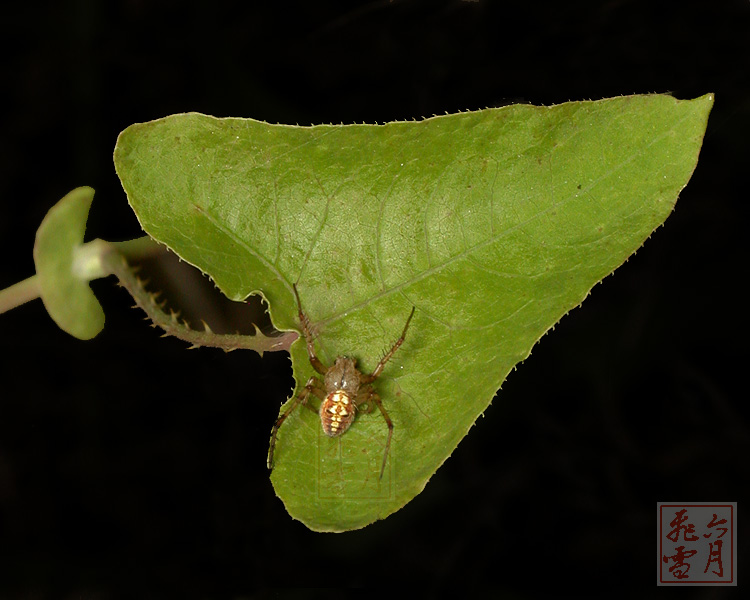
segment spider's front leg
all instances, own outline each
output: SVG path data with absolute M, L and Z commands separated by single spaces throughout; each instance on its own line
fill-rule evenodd
M 360 390 L 355 402 L 358 410 L 365 413 L 370 413 L 374 409 L 373 404 L 378 407 L 388 427 L 388 432 L 386 444 L 379 478 L 382 479 L 387 461 L 394 427 L 392 422 L 388 414 L 383 405 L 380 397 L 371 385 L 369 385 Z
M 361 382 L 364 384 L 369 384 L 379 377 L 386 364 L 391 358 L 403 343 L 408 329 L 415 312 L 415 307 L 413 306 L 405 325 L 401 335 L 392 347 L 379 362 L 376 366 L 375 370 L 369 375 L 363 375 Z
M 289 415 L 300 405 L 306 405 L 308 398 L 311 393 L 322 400 L 326 397 L 326 393 L 323 383 L 317 378 L 313 376 L 308 381 L 304 389 L 298 395 L 289 407 L 278 419 L 273 427 L 271 437 L 267 462 L 267 467 L 273 470 L 273 458 L 278 430 Z
M 313 337 L 309 320 L 302 308 L 301 303 L 296 284 L 294 282 L 293 288 L 298 307 L 298 314 L 303 330 L 303 334 L 305 338 L 309 360 L 314 369 L 321 374 L 325 374 L 327 370 L 317 356 L 314 349 Z

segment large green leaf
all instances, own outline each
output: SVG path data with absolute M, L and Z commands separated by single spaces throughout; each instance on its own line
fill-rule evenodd
M 144 230 L 213 278 L 225 295 L 238 301 L 259 292 L 268 300 L 275 325 L 281 329 L 298 328 L 292 283 L 297 281 L 303 305 L 317 329 L 319 355 L 329 365 L 338 354 L 354 355 L 368 372 L 398 336 L 413 304 L 417 309 L 406 340 L 375 384 L 396 427 L 383 480 L 378 477 L 388 429 L 378 411 L 361 415 L 341 438 L 325 438 L 314 411 L 296 410 L 280 430 L 272 481 L 290 513 L 313 529 L 338 531 L 360 527 L 393 513 L 418 494 L 487 406 L 509 372 L 559 319 L 584 299 L 593 286 L 625 261 L 666 218 L 695 167 L 713 97 L 709 95 L 687 102 L 654 95 L 568 103 L 553 107 L 511 106 L 408 122 L 368 125 L 298 127 L 268 124 L 248 119 L 219 119 L 198 114 L 183 114 L 129 127 L 120 136 L 115 153 L 116 169 Z M 291 348 L 298 393 L 313 372 L 302 341 Z

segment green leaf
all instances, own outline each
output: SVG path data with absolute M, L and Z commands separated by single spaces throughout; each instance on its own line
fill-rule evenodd
M 60 328 L 79 339 L 91 339 L 103 329 L 105 319 L 103 310 L 87 283 L 92 277 L 82 244 L 88 215 L 95 191 L 89 187 L 79 187 L 70 192 L 49 210 L 37 231 L 33 255 L 42 299 L 47 311 Z
M 219 119 L 198 114 L 183 114 L 129 127 L 120 135 L 115 152 L 116 169 L 143 229 L 210 276 L 228 297 L 238 300 L 259 292 L 268 300 L 274 323 L 280 329 L 299 328 L 291 283 L 297 282 L 304 308 L 316 328 L 318 356 L 329 366 L 337 355 L 355 356 L 364 372 L 369 372 L 399 335 L 413 304 L 417 309 L 405 341 L 375 385 L 396 427 L 384 477 L 378 477 L 388 429 L 378 411 L 359 415 L 350 430 L 338 438 L 325 438 L 315 413 L 300 407 L 286 420 L 279 433 L 272 482 L 290 514 L 315 530 L 339 531 L 361 527 L 395 512 L 418 494 L 487 407 L 511 368 L 528 356 L 533 346 L 563 315 L 582 302 L 593 286 L 625 261 L 666 218 L 695 168 L 713 98 L 710 94 L 689 102 L 655 94 L 567 104 L 551 107 L 511 106 L 408 122 L 366 125 L 300 127 L 268 124 L 248 119 Z M 302 339 L 291 347 L 297 393 L 313 373 Z

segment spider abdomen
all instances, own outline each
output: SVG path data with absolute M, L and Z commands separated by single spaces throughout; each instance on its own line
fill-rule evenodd
M 321 404 L 319 412 L 323 430 L 326 435 L 330 437 L 334 437 L 342 435 L 351 425 L 355 417 L 355 406 L 352 397 L 348 393 L 343 390 L 335 390 L 327 395 Z

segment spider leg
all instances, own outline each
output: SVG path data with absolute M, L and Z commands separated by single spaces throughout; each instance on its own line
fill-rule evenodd
M 412 310 L 407 320 L 402 333 L 400 337 L 393 346 L 379 362 L 373 372 L 369 375 L 363 375 L 361 381 L 364 385 L 373 382 L 381 373 L 386 364 L 402 344 L 404 341 L 407 330 L 416 308 L 412 306 Z
M 268 469 L 273 469 L 273 458 L 278 430 L 289 415 L 300 405 L 306 406 L 308 398 L 311 393 L 321 399 L 325 398 L 325 390 L 321 381 L 313 376 L 308 381 L 306 385 L 287 409 L 278 419 L 274 425 L 272 430 L 268 456 L 267 459 L 267 465 Z
M 310 363 L 317 372 L 321 374 L 325 374 L 327 370 L 315 353 L 312 334 L 309 319 L 303 311 L 297 288 L 296 283 L 293 283 L 293 288 L 298 307 L 299 318 L 302 326 L 307 348 Z
M 389 452 L 394 426 L 389 416 L 382 403 L 380 396 L 375 392 L 373 388 L 368 386 L 363 393 L 360 392 L 355 403 L 358 409 L 365 413 L 371 412 L 374 408 L 370 402 L 376 405 L 379 409 L 388 427 L 388 433 L 380 474 L 379 479 L 382 480 Z M 362 404 L 366 404 L 368 408 L 361 408 Z

